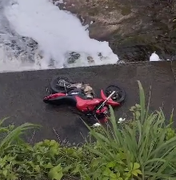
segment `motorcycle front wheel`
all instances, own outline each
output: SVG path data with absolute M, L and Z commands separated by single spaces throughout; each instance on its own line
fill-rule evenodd
M 70 78 L 61 76 L 56 76 L 51 80 L 50 84 L 50 88 L 52 93 L 60 93 L 58 92 L 66 93 L 66 92 L 68 89 L 69 88 L 65 89 L 65 87 L 59 85 L 59 81 L 63 80 L 67 82 L 68 83 L 72 83 L 72 80 Z
M 125 100 L 126 96 L 126 94 L 125 90 L 121 88 L 117 85 L 109 85 L 107 88 L 106 86 L 105 93 L 107 97 L 114 91 L 115 91 L 115 93 L 111 98 L 112 100 L 116 102 L 121 103 Z

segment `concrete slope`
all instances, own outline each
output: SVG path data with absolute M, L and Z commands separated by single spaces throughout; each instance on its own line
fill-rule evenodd
M 54 108 L 43 103 L 42 99 L 46 94 L 46 89 L 52 77 L 56 75 L 69 76 L 76 81 L 82 81 L 90 83 L 98 93 L 101 88 L 104 88 L 109 84 L 117 83 L 126 90 L 127 96 L 126 102 L 124 103 L 122 107 L 116 110 L 117 118 L 128 113 L 130 107 L 139 101 L 137 80 L 140 80 L 147 94 L 152 85 L 151 109 L 154 110 L 164 105 L 164 111 L 168 117 L 173 107 L 176 107 L 176 86 L 175 82 L 176 72 L 176 63 L 170 62 L 144 62 L 140 63 L 133 63 L 129 64 L 101 66 L 54 70 L 29 71 L 27 72 L 0 73 L 0 118 L 10 116 L 9 121 L 14 123 L 17 125 L 26 122 L 30 122 L 40 124 L 43 126 L 41 130 L 35 134 L 34 139 L 37 141 L 45 138 L 50 139 L 52 138 L 57 139 L 58 133 L 62 140 L 66 138 L 68 140 L 72 143 L 75 142 L 77 143 L 83 141 L 82 134 L 85 136 L 87 133 L 87 129 L 76 114 L 72 112 L 72 110 L 64 107 Z M 29 141 L 34 134 L 30 134 Z

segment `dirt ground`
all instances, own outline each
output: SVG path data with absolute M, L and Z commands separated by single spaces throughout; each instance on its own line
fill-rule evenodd
M 160 57 L 165 60 L 167 59 L 174 60 L 176 56 L 176 0 L 148 0 L 150 1 L 142 0 L 75 0 L 63 0 L 64 4 L 57 3 L 59 8 L 67 10 L 77 15 L 80 19 L 83 25 L 90 24 L 89 28 L 90 37 L 103 41 L 109 41 L 110 45 L 114 52 L 118 55 L 121 60 L 130 61 L 147 61 L 152 52 L 155 51 L 160 54 Z M 91 25 L 90 22 L 94 22 Z

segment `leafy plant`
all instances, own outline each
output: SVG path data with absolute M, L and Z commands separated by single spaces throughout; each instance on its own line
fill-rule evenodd
M 36 128 L 37 128 L 40 126 L 29 123 L 25 123 L 17 127 L 13 126 L 14 125 L 4 126 L 4 123 L 7 118 L 5 118 L 0 121 L 0 165 L 0 179 L 13 180 L 19 179 L 18 178 L 18 173 L 16 173 L 17 168 L 21 165 L 17 160 L 18 155 L 17 152 L 19 152 L 18 149 L 22 149 L 25 150 L 26 146 L 26 144 L 24 140 L 23 140 L 21 136 L 28 130 Z
M 59 143 L 54 140 L 44 140 L 37 143 L 33 146 L 25 142 L 21 135 L 23 135 L 27 130 L 40 127 L 37 125 L 26 123 L 20 126 L 16 127 L 11 125 L 7 126 L 3 126 L 4 118 L 0 125 L 0 148 L 1 152 L 0 157 L 0 180 L 29 180 L 33 179 L 38 180 L 49 180 L 47 179 L 54 180 L 60 180 L 66 177 L 72 177 L 76 175 L 81 174 L 80 168 L 84 162 L 88 163 L 88 158 L 83 155 L 85 155 L 84 151 L 82 147 L 61 147 Z
M 22 144 L 25 141 L 21 138 L 21 134 L 22 136 L 28 130 L 40 127 L 39 125 L 35 125 L 30 123 L 25 123 L 21 125 L 16 127 L 12 125 L 7 126 L 3 126 L 5 120 L 9 118 L 5 118 L 1 120 L 0 121 L 0 148 L 1 156 L 3 155 L 4 151 L 5 151 L 13 146 Z
M 151 179 L 149 180 L 166 179 L 176 177 L 176 164 L 174 158 L 176 155 L 176 139 L 175 132 L 171 126 L 166 124 L 166 119 L 161 109 L 160 110 L 149 113 L 149 110 L 145 103 L 145 95 L 144 91 L 140 82 L 138 82 L 139 88 L 140 99 L 140 103 L 131 109 L 133 116 L 132 120 L 120 127 L 115 118 L 114 113 L 111 107 L 110 108 L 111 115 L 110 119 L 112 127 L 109 128 L 109 130 L 103 128 L 103 133 L 95 131 L 97 129 L 90 129 L 90 133 L 96 140 L 95 144 L 91 146 L 87 142 L 87 149 L 98 157 L 94 160 L 92 160 L 92 163 L 87 171 L 87 172 L 91 178 L 89 179 L 94 179 L 95 176 L 98 179 L 108 179 L 113 177 L 116 179 L 123 179 L 127 180 L 132 178 L 135 179 Z M 93 173 L 92 166 L 95 171 Z

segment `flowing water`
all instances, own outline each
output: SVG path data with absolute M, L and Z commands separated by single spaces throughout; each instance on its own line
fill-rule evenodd
M 86 29 L 87 27 L 83 26 L 78 18 L 74 15 L 67 11 L 61 10 L 50 1 L 48 0 L 0 0 L 0 72 L 7 71 L 18 71 L 31 70 L 46 69 L 70 67 L 85 66 L 108 64 L 113 64 L 117 63 L 119 59 L 117 55 L 113 53 L 107 42 L 100 42 L 89 37 L 89 33 Z

